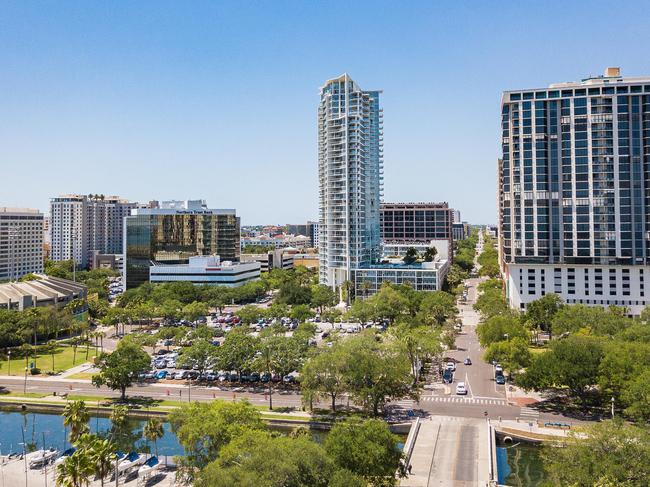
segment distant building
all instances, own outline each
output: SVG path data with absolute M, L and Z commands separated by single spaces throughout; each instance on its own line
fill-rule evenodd
M 34 307 L 54 306 L 62 308 L 71 301 L 78 299 L 85 301 L 87 297 L 87 287 L 80 283 L 44 275 L 37 275 L 38 279 L 28 281 L 0 284 L 0 309 L 7 309 L 22 310 Z M 86 310 L 86 306 L 82 306 L 76 311 L 81 312 Z
M 260 278 L 260 266 L 258 262 L 236 263 L 229 261 L 222 261 L 217 254 L 208 256 L 191 256 L 187 264 L 170 264 L 156 263 L 149 267 L 150 275 L 149 279 L 152 283 L 175 282 L 184 281 L 199 285 L 219 285 L 231 287 L 235 287 Z
M 118 272 L 123 273 L 124 265 L 124 254 L 102 254 L 97 251 L 92 251 L 91 269 L 109 269 L 114 270 Z
M 135 287 L 149 280 L 150 273 L 149 266 L 161 264 L 188 264 L 190 257 L 199 256 L 219 255 L 223 261 L 238 261 L 240 254 L 240 220 L 234 209 L 213 209 L 201 208 L 187 209 L 190 205 L 185 207 L 136 209 L 125 219 L 124 244 L 125 251 L 124 280 L 127 289 Z
M 317 249 L 319 248 L 320 241 L 319 236 L 319 223 L 317 222 L 309 222 L 310 226 L 310 230 L 311 232 L 309 236 L 310 236 L 311 240 L 311 247 Z
M 74 259 L 77 265 L 83 268 L 91 267 L 92 251 L 98 251 L 104 254 L 123 254 L 123 220 L 134 209 L 138 207 L 138 203 L 127 201 L 115 196 L 94 195 L 65 195 L 52 198 L 50 203 L 51 249 L 51 260 L 60 261 Z
M 314 248 L 318 246 L 318 222 L 308 222 L 305 224 L 291 224 L 287 225 L 287 234 L 299 236 L 305 236 L 310 238 L 309 247 Z
M 471 229 L 470 225 L 466 222 L 457 222 L 459 223 L 454 222 L 452 225 L 452 233 L 454 241 L 458 241 L 463 240 L 469 237 L 471 233 Z
M 43 221 L 43 260 L 51 260 L 51 241 L 50 220 L 50 216 L 44 216 Z
M 382 203 L 380 215 L 382 242 L 429 242 L 433 240 L 448 240 L 450 249 L 453 243 L 452 224 L 452 211 L 449 207 L 447 202 L 440 203 Z
M 37 210 L 33 209 L 0 207 L 0 280 L 15 280 L 29 273 L 42 273 L 44 268 L 43 251 L 43 233 L 44 222 L 43 215 Z
M 248 246 L 266 247 L 273 249 L 293 248 L 302 249 L 310 247 L 311 239 L 310 237 L 302 235 L 294 235 L 280 234 L 282 235 L 266 236 L 265 235 L 250 237 L 241 237 L 241 248 L 244 249 Z
M 318 269 L 319 265 L 319 259 L 317 253 L 297 253 L 293 255 L 293 259 L 294 267 L 301 266 L 311 269 Z
M 461 215 L 460 211 L 455 209 L 451 209 L 452 215 L 452 223 L 460 223 L 461 221 Z
M 241 262 L 258 262 L 260 265 L 261 272 L 268 272 L 273 269 L 290 269 L 294 267 L 294 253 L 286 250 L 287 249 L 277 249 L 265 253 L 241 254 L 240 259 Z

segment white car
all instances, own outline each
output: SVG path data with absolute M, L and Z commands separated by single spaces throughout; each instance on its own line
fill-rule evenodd
M 500 364 L 496 364 L 495 369 L 495 373 L 502 373 L 503 371 L 503 369 L 501 365 Z
M 453 371 L 457 370 L 456 369 L 456 365 L 455 362 L 450 362 L 452 361 L 448 362 L 447 361 L 446 368 Z
M 459 395 L 467 395 L 467 390 L 466 386 L 464 382 L 459 382 L 456 387 L 456 394 Z

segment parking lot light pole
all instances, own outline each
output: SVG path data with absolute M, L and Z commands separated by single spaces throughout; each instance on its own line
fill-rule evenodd
M 613 397 L 611 397 L 611 416 L 613 420 L 614 418 L 614 410 L 615 398 Z

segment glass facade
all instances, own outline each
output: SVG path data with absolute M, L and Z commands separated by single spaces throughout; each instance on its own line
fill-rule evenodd
M 381 203 L 381 236 L 384 241 L 411 242 L 428 242 L 432 240 L 445 240 L 452 241 L 452 212 L 447 203 Z
M 135 287 L 149 280 L 149 268 L 152 263 L 183 264 L 188 263 L 190 257 L 200 255 L 220 255 L 222 261 L 238 261 L 240 253 L 240 220 L 234 213 L 216 212 L 219 210 L 180 211 L 170 210 L 154 210 L 140 211 L 126 218 L 125 235 L 125 280 L 127 288 Z
M 502 158 L 499 162 L 499 210 L 502 260 L 506 263 L 537 264 L 647 265 L 650 258 L 647 229 L 650 222 L 650 80 L 600 77 L 547 89 L 504 93 L 501 112 L 502 136 Z
M 320 283 L 335 286 L 350 278 L 351 270 L 378 260 L 380 256 L 380 223 L 379 219 L 383 153 L 382 110 L 380 106 L 380 91 L 362 91 L 348 75 L 330 80 L 321 88 L 321 98 L 318 112 L 319 146 L 319 239 Z

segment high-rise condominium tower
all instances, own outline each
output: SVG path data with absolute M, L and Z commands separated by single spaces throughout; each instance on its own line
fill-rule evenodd
M 645 286 L 650 280 L 650 93 L 650 78 L 622 78 L 618 68 L 608 68 L 603 76 L 591 77 L 578 82 L 554 84 L 547 88 L 504 92 L 502 100 L 502 157 L 499 161 L 498 201 L 499 207 L 499 247 L 502 269 L 506 277 L 509 302 L 516 308 L 525 309 L 526 304 L 548 293 L 557 293 L 568 303 L 624 306 L 634 315 L 650 302 Z
M 74 258 L 77 264 L 82 267 L 89 267 L 93 250 L 105 254 L 120 254 L 124 251 L 122 247 L 123 237 L 123 219 L 130 214 L 131 210 L 137 208 L 138 204 L 123 200 L 116 196 L 90 195 L 64 195 L 51 199 L 50 219 L 51 237 L 51 258 L 56 261 L 66 260 Z
M 382 121 L 383 115 L 380 106 L 380 91 L 364 91 L 346 74 L 328 81 L 321 89 L 318 113 L 319 147 L 318 155 L 319 169 L 319 242 L 320 282 L 335 287 L 352 278 L 350 271 L 378 260 L 380 256 L 380 201 L 382 185 L 383 143 Z
M 37 210 L 33 209 L 0 207 L 0 280 L 15 280 L 29 273 L 43 273 L 43 215 Z

